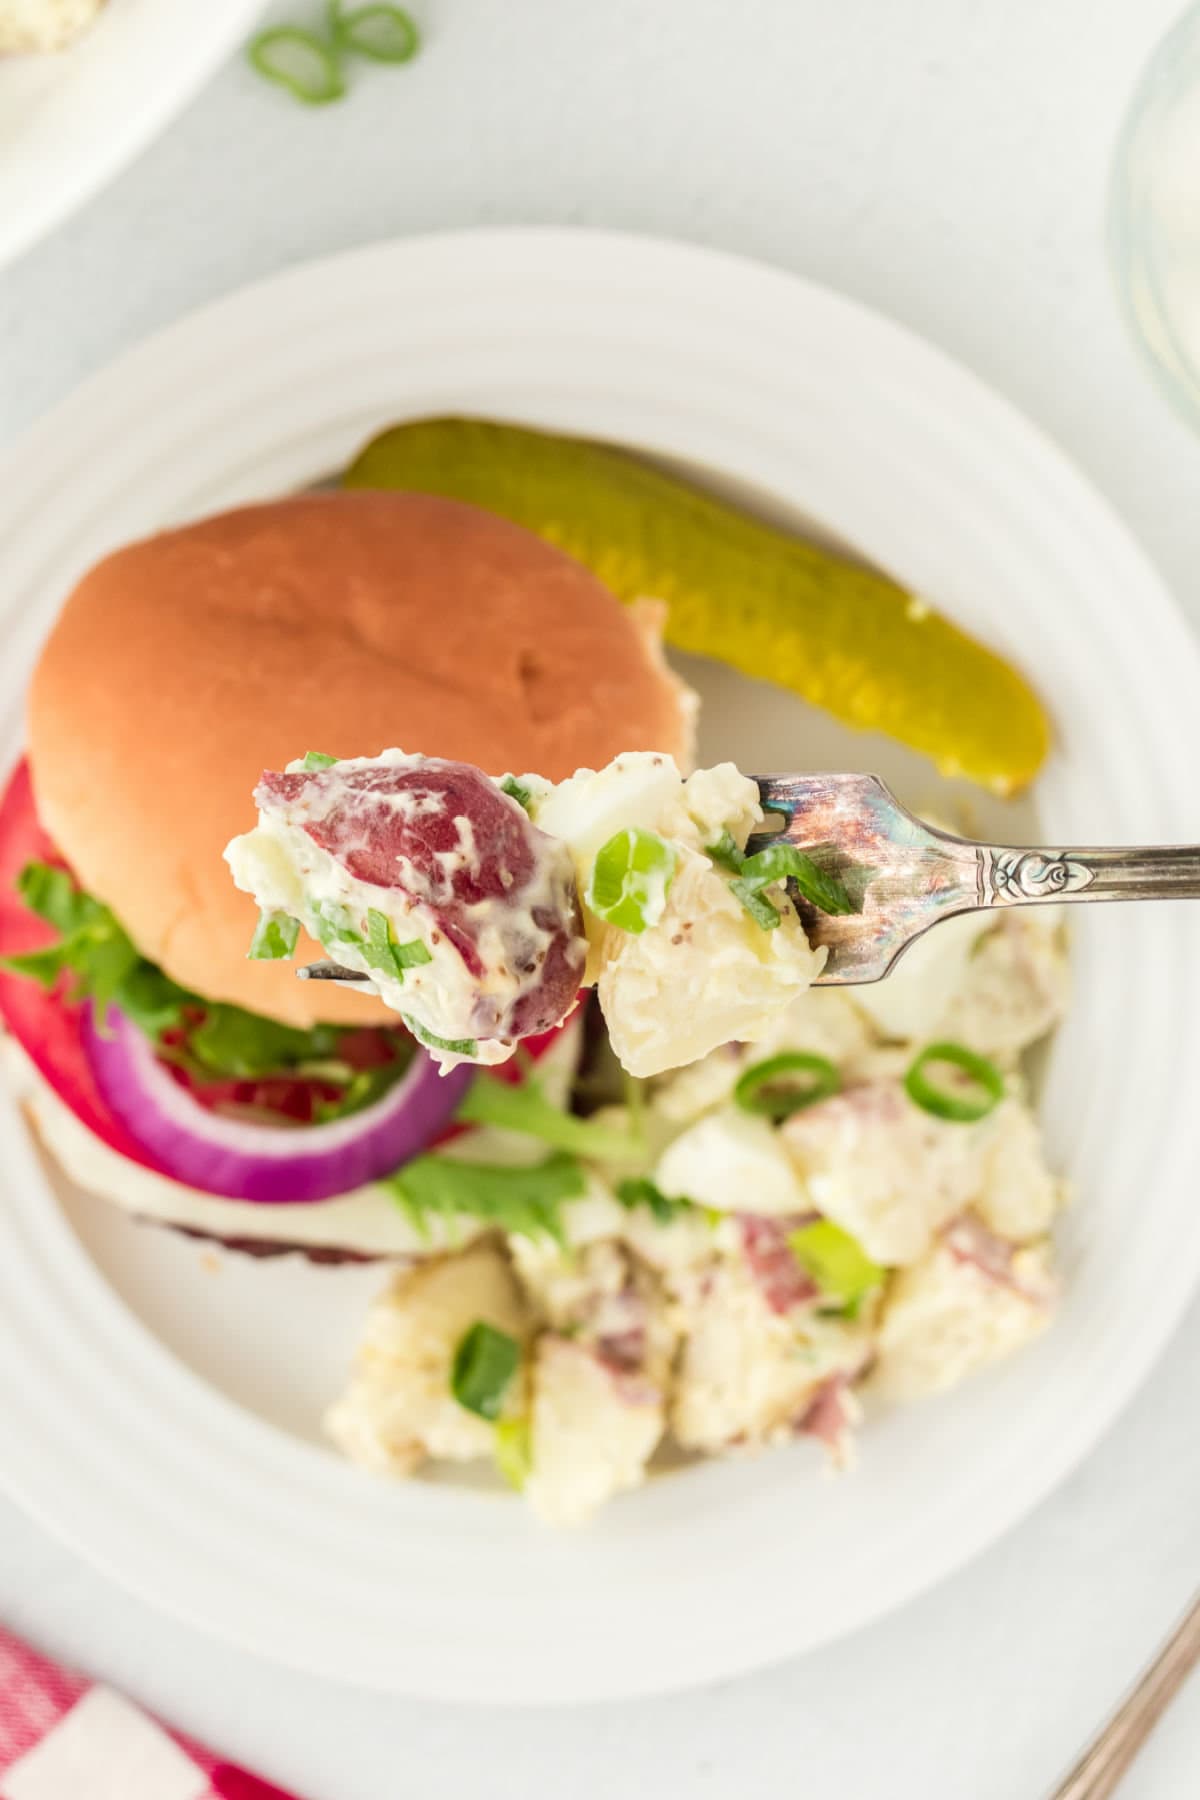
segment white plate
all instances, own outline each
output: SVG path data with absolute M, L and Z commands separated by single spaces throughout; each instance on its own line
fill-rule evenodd
M 30 246 L 130 162 L 185 104 L 250 29 L 263 0 L 111 0 L 87 32 L 62 52 L 0 58 L 0 265 Z
M 1079 1192 L 1061 1237 L 1067 1289 L 1059 1324 L 1037 1347 L 956 1394 L 871 1423 L 855 1478 L 829 1483 L 806 1449 L 663 1477 L 575 1538 L 548 1536 L 515 1501 L 460 1487 L 372 1482 L 320 1447 L 316 1409 L 332 1389 L 373 1272 L 254 1266 L 128 1221 L 85 1197 L 58 1206 L 19 1123 L 6 1118 L 0 1253 L 0 1404 L 5 1422 L 4 1481 L 39 1519 L 145 1597 L 247 1648 L 346 1680 L 430 1696 L 548 1702 L 645 1693 L 732 1675 L 858 1627 L 951 1571 L 1017 1520 L 1084 1455 L 1151 1367 L 1200 1272 L 1197 1108 L 1178 1104 L 1200 1085 L 1200 939 L 1194 913 L 1162 907 L 1085 911 L 1076 939 L 1077 999 L 1051 1059 L 1043 1106 L 1052 1150 Z M 888 323 L 803 282 L 705 252 L 597 235 L 513 231 L 385 245 L 297 270 L 193 315 L 92 380 L 29 436 L 0 476 L 7 724 L 15 741 L 24 668 L 69 582 L 102 551 L 167 520 L 301 485 L 342 464 L 374 429 L 406 415 L 462 409 L 608 437 L 709 470 L 785 515 L 802 513 L 887 566 L 1034 672 L 1055 713 L 1061 746 L 1039 789 L 1045 831 L 1054 842 L 1186 838 L 1200 681 L 1193 644 L 1154 575 L 1107 508 L 1048 443 L 972 378 Z M 830 739 L 793 700 L 716 678 L 708 748 L 781 764 L 827 759 Z M 838 756 L 874 764 L 873 745 L 839 738 Z

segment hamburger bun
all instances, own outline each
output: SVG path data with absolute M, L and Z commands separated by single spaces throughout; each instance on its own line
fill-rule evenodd
M 93 568 L 73 591 L 43 652 L 29 692 L 29 752 L 38 816 L 84 887 L 111 907 L 140 950 L 185 988 L 296 1025 L 392 1021 L 379 1002 L 325 984 L 297 982 L 285 968 L 246 959 L 256 916 L 253 900 L 235 888 L 221 856 L 227 841 L 254 823 L 252 790 L 260 774 L 312 749 L 344 757 L 375 754 L 389 746 L 472 762 L 490 773 L 533 771 L 555 780 L 631 749 L 661 750 L 687 761 L 691 718 L 688 694 L 664 665 L 653 629 L 578 563 L 517 526 L 464 504 L 426 496 L 363 491 L 300 497 L 226 513 L 125 547 Z M 296 955 L 310 961 L 325 953 L 303 937 Z

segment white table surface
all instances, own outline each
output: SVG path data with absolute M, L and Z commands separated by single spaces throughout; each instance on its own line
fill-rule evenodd
M 426 29 L 427 51 L 408 71 L 367 70 L 347 105 L 309 113 L 231 64 L 149 153 L 78 217 L 0 276 L 0 439 L 8 440 L 89 370 L 183 310 L 294 260 L 385 236 L 509 221 L 596 224 L 693 239 L 760 257 L 839 287 L 929 335 L 1007 394 L 1062 443 L 1129 520 L 1191 614 L 1200 623 L 1200 446 L 1173 418 L 1135 357 L 1115 308 L 1100 235 L 1107 158 L 1129 86 L 1179 0 L 545 0 L 410 0 Z M 1037 1514 L 969 1569 L 890 1620 L 826 1651 L 724 1687 L 667 1700 L 580 1710 L 500 1713 L 374 1697 L 284 1672 L 204 1640 L 133 1600 L 0 1503 L 0 1617 L 53 1651 L 104 1674 L 174 1722 L 314 1800 L 393 1800 L 400 1794 L 510 1800 L 538 1794 L 773 1795 L 778 1790 L 866 1800 L 1021 1800 L 1044 1793 L 1200 1583 L 1200 1308 L 1196 1308 L 1152 1381 L 1087 1465 Z M 1123 1789 L 1129 1800 L 1172 1800 L 1200 1792 L 1200 1689 L 1186 1690 Z

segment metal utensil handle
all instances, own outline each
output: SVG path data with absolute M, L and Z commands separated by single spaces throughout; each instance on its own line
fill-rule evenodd
M 1190 1672 L 1200 1660 L 1200 1601 L 1198 1597 L 1160 1652 L 1063 1782 L 1054 1791 L 1049 1800 L 1105 1800 L 1113 1794 L 1138 1751 Z
M 983 906 L 1064 902 L 1200 898 L 1200 846 L 1047 849 L 978 846 L 979 904 Z

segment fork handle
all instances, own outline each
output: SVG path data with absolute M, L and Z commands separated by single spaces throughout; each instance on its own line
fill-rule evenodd
M 1125 900 L 1200 898 L 1200 846 L 1034 849 L 978 845 L 976 877 L 979 906 Z
M 1200 1599 L 1198 1597 L 1137 1683 L 1053 1794 L 1049 1800 L 1105 1800 L 1114 1793 L 1133 1759 L 1200 1656 Z

